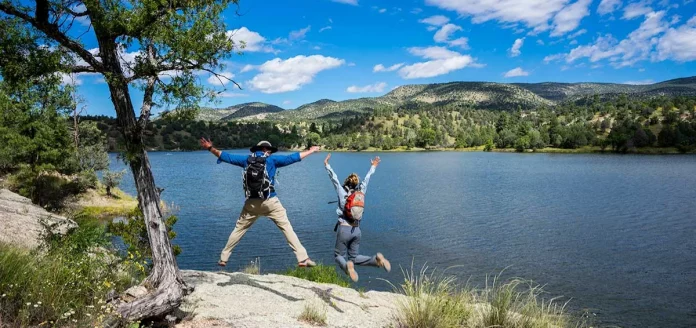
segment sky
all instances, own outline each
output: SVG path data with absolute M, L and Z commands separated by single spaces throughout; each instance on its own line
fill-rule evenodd
M 652 1 L 590 0 L 301 0 L 292 2 L 277 0 L 240 0 L 239 8 L 231 7 L 224 16 L 232 40 L 245 42 L 244 54 L 232 56 L 221 74 L 239 83 L 242 89 L 201 72 L 200 81 L 222 92 L 216 107 L 225 107 L 241 103 L 259 101 L 290 109 L 324 98 L 335 100 L 380 96 L 401 85 L 458 81 L 521 82 L 607 82 L 643 84 L 696 75 L 696 0 Z M 87 106 L 87 114 L 115 116 L 107 86 L 99 76 L 83 74 L 63 77 L 65 81 L 74 81 Z M 132 96 L 136 109 L 141 104 L 142 92 L 133 89 Z M 86 37 L 84 41 L 86 48 L 97 47 Z

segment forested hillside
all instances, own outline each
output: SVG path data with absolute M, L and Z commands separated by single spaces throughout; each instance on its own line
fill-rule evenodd
M 576 149 L 586 147 L 596 147 L 590 150 L 633 152 L 655 147 L 687 152 L 696 150 L 696 97 L 655 97 L 645 100 L 622 94 L 604 100 L 598 95 L 556 105 L 506 111 L 477 109 L 470 105 L 410 103 L 399 106 L 379 105 L 374 109 L 367 107 L 363 110 L 315 119 L 300 119 L 269 121 L 185 121 L 169 119 L 156 120 L 147 126 L 146 143 L 151 150 L 198 150 L 198 138 L 202 136 L 210 137 L 220 148 L 238 148 L 247 147 L 262 139 L 286 148 L 318 144 L 334 149 L 364 150 L 374 148 L 383 150 L 421 148 L 429 149 L 483 147 L 488 150 L 496 149 L 537 150 L 545 148 Z M 102 117 L 84 118 L 99 121 L 98 126 L 109 135 L 109 150 L 117 150 L 119 135 L 115 128 L 113 119 Z M 309 106 L 334 104 L 338 102 L 323 100 Z

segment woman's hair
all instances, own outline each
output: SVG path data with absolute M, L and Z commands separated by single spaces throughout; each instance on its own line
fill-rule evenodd
M 359 178 L 357 174 L 355 173 L 351 173 L 344 181 L 343 186 L 347 188 L 348 189 L 356 189 L 359 183 Z

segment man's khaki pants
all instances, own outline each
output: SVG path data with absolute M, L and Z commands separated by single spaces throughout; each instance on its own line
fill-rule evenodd
M 308 258 L 308 254 L 300 242 L 291 225 L 288 219 L 286 210 L 282 205 L 277 197 L 273 197 L 266 200 L 258 199 L 247 199 L 234 229 L 230 236 L 226 245 L 221 253 L 220 260 L 226 262 L 229 258 L 232 251 L 246 232 L 261 215 L 270 218 L 283 233 L 289 245 L 295 254 L 298 263 Z

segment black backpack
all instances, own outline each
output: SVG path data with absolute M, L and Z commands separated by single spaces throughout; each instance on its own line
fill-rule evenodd
M 247 198 L 258 199 L 267 199 L 273 190 L 269 176 L 266 167 L 266 163 L 267 157 L 257 157 L 252 155 L 247 158 L 247 165 L 243 173 L 243 184 L 245 192 Z

